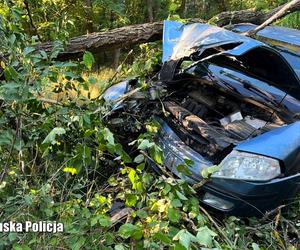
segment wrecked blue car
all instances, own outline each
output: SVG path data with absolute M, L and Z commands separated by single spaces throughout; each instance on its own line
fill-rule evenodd
M 138 113 L 142 96 L 155 107 L 164 111 L 153 114 L 162 126 L 157 136 L 157 143 L 164 152 L 164 166 L 175 175 L 184 179 L 192 185 L 200 182 L 204 179 L 202 174 L 205 169 L 215 169 L 209 179 L 197 192 L 202 203 L 216 210 L 230 214 L 243 216 L 260 215 L 295 197 L 300 187 L 300 42 L 300 32 L 288 29 L 286 33 L 294 32 L 289 41 L 291 46 L 277 47 L 235 32 L 243 32 L 235 27 L 234 32 L 206 24 L 195 23 L 186 25 L 172 21 L 165 21 L 163 39 L 163 63 L 158 78 L 150 84 L 149 94 L 131 95 L 128 104 L 122 103 L 121 109 L 130 108 Z M 126 81 L 111 87 L 104 95 L 104 99 L 112 101 L 134 88 L 134 81 Z M 178 166 L 187 163 L 186 159 L 190 160 L 185 171 L 179 171 Z M 285 28 L 280 28 L 284 37 Z

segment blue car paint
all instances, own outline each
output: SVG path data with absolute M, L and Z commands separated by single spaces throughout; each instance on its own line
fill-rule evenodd
M 174 21 L 164 21 L 163 46 L 163 62 L 174 61 L 184 58 L 186 58 L 196 52 L 200 55 L 207 49 L 222 46 L 220 45 L 232 44 L 236 46 L 232 49 L 226 50 L 221 53 L 224 55 L 238 57 L 258 48 L 263 48 L 281 59 L 283 64 L 289 65 L 289 67 L 292 72 L 290 78 L 290 82 L 293 82 L 300 87 L 300 65 L 297 65 L 300 57 L 290 59 L 292 55 L 287 55 L 271 48 L 271 47 L 259 41 L 234 32 L 210 25 L 199 23 L 190 24 L 186 25 L 182 23 Z M 288 63 L 289 60 L 291 64 Z
M 206 49 L 228 44 L 237 44 L 237 47 L 223 52 L 227 55 L 238 56 L 242 55 L 252 49 L 259 47 L 269 47 L 265 44 L 253 39 L 218 27 L 206 24 L 197 23 L 186 25 L 182 23 L 174 21 L 164 21 L 163 42 L 163 62 L 171 60 L 176 60 L 185 57 L 189 57 L 193 53 L 197 51 L 201 53 Z
M 257 37 L 260 37 L 271 41 L 275 41 L 275 45 L 279 51 L 289 63 L 292 67 L 300 80 L 300 31 L 298 30 L 284 27 L 274 26 L 267 26 L 262 30 L 257 33 Z M 242 33 L 255 29 L 257 26 L 253 24 L 238 24 L 230 26 L 230 30 L 235 32 Z M 288 47 L 284 45 L 289 45 Z
M 300 190 L 300 173 L 294 175 L 276 179 L 266 182 L 253 182 L 237 180 L 232 180 L 217 178 L 212 178 L 212 181 L 203 186 L 203 193 L 207 192 L 212 194 L 235 205 L 230 210 L 224 211 L 226 214 L 238 216 L 244 216 L 248 217 L 254 215 L 263 216 L 265 211 L 270 210 L 279 205 L 286 200 L 291 200 Z M 218 207 L 217 210 L 221 210 Z
M 209 167 L 213 165 L 210 161 L 206 159 L 200 154 L 185 144 L 169 126 L 167 123 L 157 119 L 161 123 L 160 134 L 157 142 L 160 146 L 163 151 L 168 153 L 164 157 L 165 166 L 169 168 L 173 173 L 182 178 L 186 180 L 191 184 L 195 184 L 197 182 L 201 181 L 202 178 L 200 174 L 202 170 Z M 177 169 L 177 167 L 185 162 L 185 158 L 190 160 L 194 163 L 189 169 L 191 173 L 191 177 L 182 175 Z
M 246 75 L 246 74 L 229 69 L 221 67 L 216 65 L 210 64 L 208 67 L 211 72 L 217 77 L 219 81 L 216 81 L 224 88 L 228 88 L 227 85 L 221 83 L 224 81 L 228 84 L 233 87 L 243 96 L 248 97 L 252 97 L 256 99 L 261 101 L 265 101 L 265 99 L 251 91 L 245 88 L 242 83 L 227 76 L 223 73 L 229 73 L 234 75 L 244 80 L 251 82 L 252 85 L 265 91 L 271 94 L 274 99 L 277 103 L 281 103 L 288 108 L 291 112 L 296 113 L 300 112 L 300 101 L 290 95 L 288 95 L 283 91 L 275 87 L 264 82 Z
M 297 163 L 299 168 L 300 162 L 295 163 L 294 160 L 299 159 L 300 149 L 300 121 L 294 123 L 287 126 L 282 127 L 263 134 L 250 140 L 238 145 L 235 149 L 241 151 L 262 155 L 277 159 L 283 162 L 286 167 L 294 166 Z
M 268 26 L 258 32 L 257 35 L 263 37 L 274 40 L 300 47 L 300 41 L 299 30 L 284 27 L 276 26 Z M 231 26 L 231 30 L 232 30 L 236 32 L 241 33 L 247 32 L 256 28 L 257 26 L 253 24 L 236 24 Z
M 300 55 L 298 56 L 292 53 L 291 53 L 285 51 L 281 51 L 282 56 L 285 58 L 292 67 L 296 73 L 298 77 L 299 80 L 300 78 Z M 299 35 L 300 37 L 300 34 Z
M 166 20 L 164 21 L 163 32 L 163 56 L 162 61 L 164 62 L 169 61 L 173 53 L 173 50 L 177 43 L 182 33 L 183 25 L 182 23 L 171 21 Z

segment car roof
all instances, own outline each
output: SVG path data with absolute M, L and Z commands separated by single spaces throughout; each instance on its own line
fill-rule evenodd
M 283 48 L 292 52 L 295 52 L 300 55 L 300 30 L 289 28 L 277 26 L 268 26 L 263 29 L 257 33 L 257 36 L 264 42 L 269 43 L 277 47 Z M 228 26 L 229 29 L 233 31 L 239 33 L 243 33 L 254 29 L 258 26 L 257 25 L 246 23 L 240 23 L 242 24 L 237 24 Z

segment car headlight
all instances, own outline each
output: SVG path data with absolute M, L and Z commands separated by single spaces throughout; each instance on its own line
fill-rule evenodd
M 236 151 L 234 150 L 221 162 L 220 166 L 220 170 L 211 176 L 216 178 L 237 179 L 242 180 L 263 181 L 267 181 L 279 176 L 281 173 L 280 165 L 278 160 L 271 158 L 259 155 L 248 153 Z

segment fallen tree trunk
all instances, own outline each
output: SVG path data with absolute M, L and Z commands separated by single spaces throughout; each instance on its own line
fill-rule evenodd
M 71 38 L 65 50 L 61 56 L 64 57 L 72 57 L 82 53 L 87 50 L 90 51 L 95 52 L 99 50 L 114 49 L 130 46 L 137 44 L 160 40 L 162 35 L 163 29 L 163 22 L 155 22 L 153 23 L 148 23 L 128 26 L 111 30 L 106 32 L 98 32 L 85 35 L 77 37 Z M 53 47 L 53 42 L 46 42 L 48 43 L 43 43 L 36 46 L 36 50 L 43 50 L 47 52 L 51 51 Z
M 262 11 L 250 10 L 233 11 L 229 12 L 223 12 L 212 18 L 211 21 L 215 23 L 216 25 L 220 26 L 224 26 L 229 24 L 246 23 L 251 23 L 259 25 L 263 23 L 269 19 L 273 16 L 287 4 L 285 4 L 273 9 L 266 13 Z M 300 1 L 292 6 L 291 7 L 288 12 L 284 13 L 281 17 L 281 18 L 293 12 L 298 11 L 300 10 Z
M 152 23 L 148 23 L 128 26 L 111 30 L 106 32 L 99 32 L 72 38 L 71 38 L 64 52 L 60 55 L 60 59 L 69 58 L 78 56 L 87 50 L 94 52 L 101 50 L 121 48 L 147 42 L 155 41 L 161 39 L 163 30 L 163 22 L 156 22 Z M 224 12 L 209 20 L 220 26 L 231 24 L 247 22 L 248 23 L 261 24 L 267 20 L 280 10 L 284 6 L 280 6 L 264 14 L 262 11 L 247 10 L 228 12 Z M 48 42 L 37 45 L 37 50 L 44 50 L 49 53 L 53 47 L 53 42 Z M 300 2 L 296 3 L 282 17 L 292 12 L 300 10 Z

